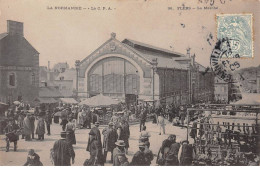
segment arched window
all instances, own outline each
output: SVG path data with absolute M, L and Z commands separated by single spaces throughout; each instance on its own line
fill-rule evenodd
M 16 86 L 16 76 L 15 72 L 9 72 L 8 75 L 8 87 L 13 88 L 17 87 Z

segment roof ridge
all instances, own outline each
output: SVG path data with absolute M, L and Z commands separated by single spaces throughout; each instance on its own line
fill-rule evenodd
M 183 56 L 185 56 L 184 54 L 177 52 L 172 51 L 168 49 L 163 48 L 152 45 L 138 41 L 127 38 L 123 40 L 122 43 L 126 40 L 138 45 L 141 46 L 152 49 L 160 51 L 167 53 L 172 54 Z

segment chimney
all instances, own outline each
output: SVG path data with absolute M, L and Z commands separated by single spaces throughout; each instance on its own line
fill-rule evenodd
M 13 35 L 17 35 L 24 36 L 23 31 L 23 24 L 24 23 L 15 21 L 9 20 L 7 20 L 7 30 L 8 34 Z
M 195 64 L 195 58 L 196 56 L 194 52 L 194 55 L 191 56 L 192 62 L 193 67 Z
M 187 57 L 191 58 L 190 57 L 190 52 L 191 48 L 189 47 L 185 50 L 187 50 Z
M 50 61 L 48 61 L 48 71 L 50 71 Z

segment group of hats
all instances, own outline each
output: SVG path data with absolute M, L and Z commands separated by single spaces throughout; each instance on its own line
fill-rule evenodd
M 113 122 L 108 122 L 110 123 L 107 125 L 112 126 L 115 124 Z
M 123 140 L 118 140 L 115 144 L 118 146 L 122 147 L 126 146 L 126 145 Z M 139 147 L 145 147 L 146 143 L 140 142 L 139 145 Z

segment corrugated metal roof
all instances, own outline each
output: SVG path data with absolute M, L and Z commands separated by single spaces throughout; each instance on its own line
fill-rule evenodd
M 167 49 L 164 49 L 159 47 L 153 46 L 149 44 L 146 44 L 142 42 L 140 42 L 133 40 L 126 38 L 128 39 L 123 40 L 122 43 L 126 43 L 124 42 L 128 41 L 134 44 L 135 45 L 137 45 L 142 46 L 142 47 L 151 49 L 159 51 L 173 55 L 175 55 L 175 57 L 178 56 L 176 57 L 180 56 L 178 57 L 185 56 L 182 54 L 177 52 L 171 51 Z
M 174 57 L 164 57 L 162 53 L 148 52 L 134 48 L 133 47 L 126 44 L 124 45 L 126 45 L 132 50 L 134 51 L 143 57 L 150 62 L 152 62 L 152 60 L 157 58 L 158 65 L 156 66 L 159 67 L 163 67 L 181 69 L 187 69 L 187 66 L 183 64 L 176 62 Z M 184 58 L 186 57 L 182 57 L 180 58 Z
M 187 70 L 188 68 L 188 61 L 190 61 L 192 59 L 183 54 L 165 49 L 157 47 L 147 44 L 133 40 L 127 39 L 124 40 L 121 42 L 126 45 L 132 50 L 140 55 L 149 61 L 152 62 L 152 60 L 157 58 L 158 65 L 156 66 L 159 67 L 163 67 L 179 69 L 183 69 Z M 196 62 L 194 63 L 199 67 L 199 71 L 205 71 L 206 69 L 205 67 L 200 64 Z M 144 47 L 143 49 L 134 46 L 137 45 Z M 149 51 L 149 49 L 152 49 L 157 51 Z M 130 45 L 129 43 L 127 42 L 130 42 Z M 131 45 L 132 42 L 133 45 Z

